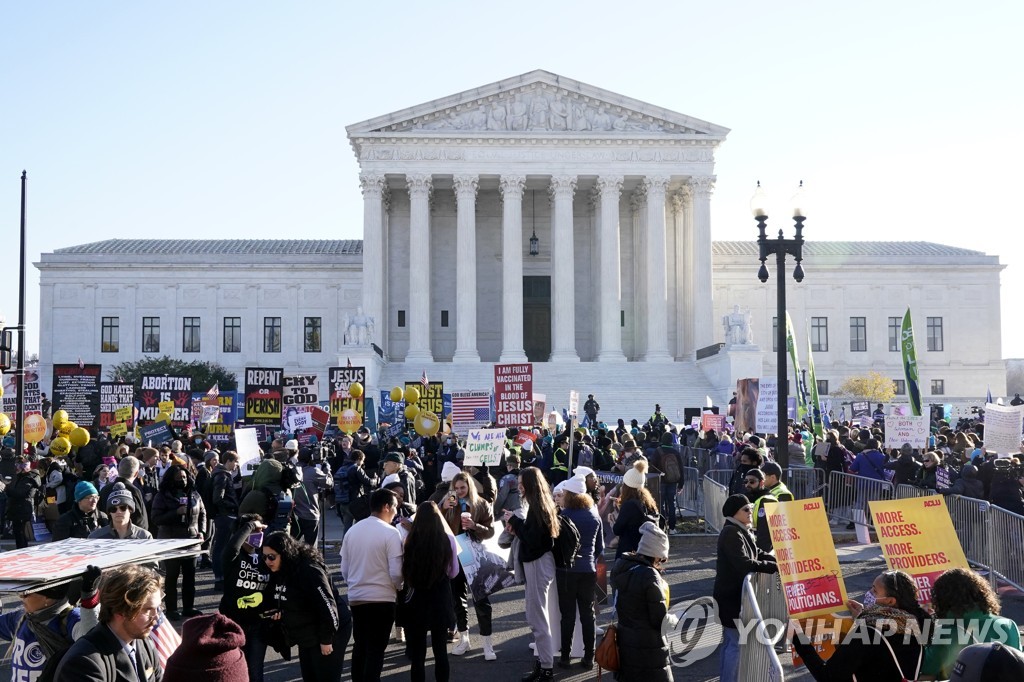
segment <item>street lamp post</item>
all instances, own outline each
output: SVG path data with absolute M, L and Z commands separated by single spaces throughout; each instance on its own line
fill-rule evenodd
M 802 204 L 802 180 L 799 189 L 794 197 L 793 214 L 796 231 L 795 237 L 791 239 L 784 238 L 783 229 L 779 230 L 777 238 L 769 239 L 766 234 L 767 222 L 766 196 L 758 181 L 757 189 L 751 201 L 751 209 L 759 229 L 758 239 L 760 267 L 758 273 L 759 280 L 763 283 L 767 282 L 769 275 L 766 262 L 770 255 L 776 255 L 777 295 L 777 365 L 778 423 L 776 435 L 776 460 L 784 470 L 789 467 L 788 440 L 788 427 L 787 352 L 785 271 L 787 254 L 793 256 L 796 261 L 793 276 L 797 283 L 802 282 L 804 275 L 801 263 L 802 259 L 804 210 Z

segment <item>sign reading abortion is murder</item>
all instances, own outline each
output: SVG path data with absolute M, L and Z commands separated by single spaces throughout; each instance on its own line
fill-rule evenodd
M 876 531 L 888 569 L 903 571 L 911 575 L 917 586 L 921 603 L 929 603 L 932 599 L 931 592 L 935 579 L 948 569 L 969 567 L 942 496 L 935 496 L 869 502 Z
M 847 594 L 822 498 L 809 499 L 765 504 L 768 522 L 782 580 L 789 614 L 793 618 L 808 618 L 844 610 Z

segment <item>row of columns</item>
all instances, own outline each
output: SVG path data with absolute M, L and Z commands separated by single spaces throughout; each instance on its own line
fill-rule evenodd
M 673 216 L 677 222 L 677 262 L 684 264 L 682 293 L 678 302 L 683 347 L 689 353 L 711 344 L 714 332 L 711 287 L 710 199 L 714 177 L 692 177 L 681 191 L 672 195 Z M 643 252 L 634 260 L 644 270 L 638 302 L 642 310 L 645 340 L 642 361 L 665 362 L 674 360 L 668 346 L 667 249 L 666 200 L 669 176 L 645 176 L 639 189 L 635 225 L 642 233 Z M 620 175 L 599 176 L 596 187 L 597 244 L 601 275 L 595 280 L 599 311 L 597 359 L 602 362 L 624 362 L 619 315 L 621 298 L 619 206 L 624 177 Z M 548 188 L 553 201 L 552 228 L 552 362 L 580 361 L 575 348 L 575 297 L 573 199 L 577 184 L 576 175 L 554 175 Z M 526 362 L 523 340 L 522 202 L 526 180 L 525 175 L 501 175 L 498 187 L 503 200 L 502 227 L 502 362 Z M 480 176 L 460 173 L 452 178 L 457 210 L 456 343 L 453 362 L 478 362 L 476 310 L 476 241 L 475 204 Z M 363 312 L 373 317 L 383 336 L 387 327 L 383 202 L 388 192 L 383 174 L 363 173 L 359 176 L 364 199 Z M 410 267 L 409 342 L 406 361 L 433 361 L 430 343 L 430 269 Z M 431 174 L 406 174 L 410 203 L 410 253 L 430 253 L 429 203 L 432 184 Z

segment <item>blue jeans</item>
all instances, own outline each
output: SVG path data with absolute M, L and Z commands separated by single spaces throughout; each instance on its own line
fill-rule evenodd
M 246 639 L 245 645 L 243 651 L 245 657 L 249 675 L 249 682 L 263 682 L 264 678 L 264 664 L 267 647 L 267 644 L 260 638 L 259 634 L 260 630 L 258 624 L 244 628 Z
M 731 627 L 723 627 L 723 641 L 720 653 L 720 678 L 721 682 L 738 682 L 740 658 L 739 639 L 739 633 L 738 629 Z
M 662 483 L 660 487 L 661 489 L 661 512 L 668 522 L 669 528 L 674 530 L 677 522 L 675 495 L 677 491 L 677 484 L 673 483 L 668 484 Z

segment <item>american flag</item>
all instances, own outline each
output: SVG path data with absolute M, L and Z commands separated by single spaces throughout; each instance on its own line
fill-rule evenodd
M 488 391 L 478 391 L 480 392 L 452 393 L 452 423 L 481 422 L 488 422 L 490 418 L 490 396 Z
M 156 649 L 160 666 L 164 670 L 168 658 L 178 647 L 182 641 L 180 636 L 166 617 L 166 615 L 161 611 L 159 618 L 150 635 L 151 640 Z
M 425 388 L 428 386 L 429 382 L 426 372 L 424 370 L 421 377 L 420 382 Z

